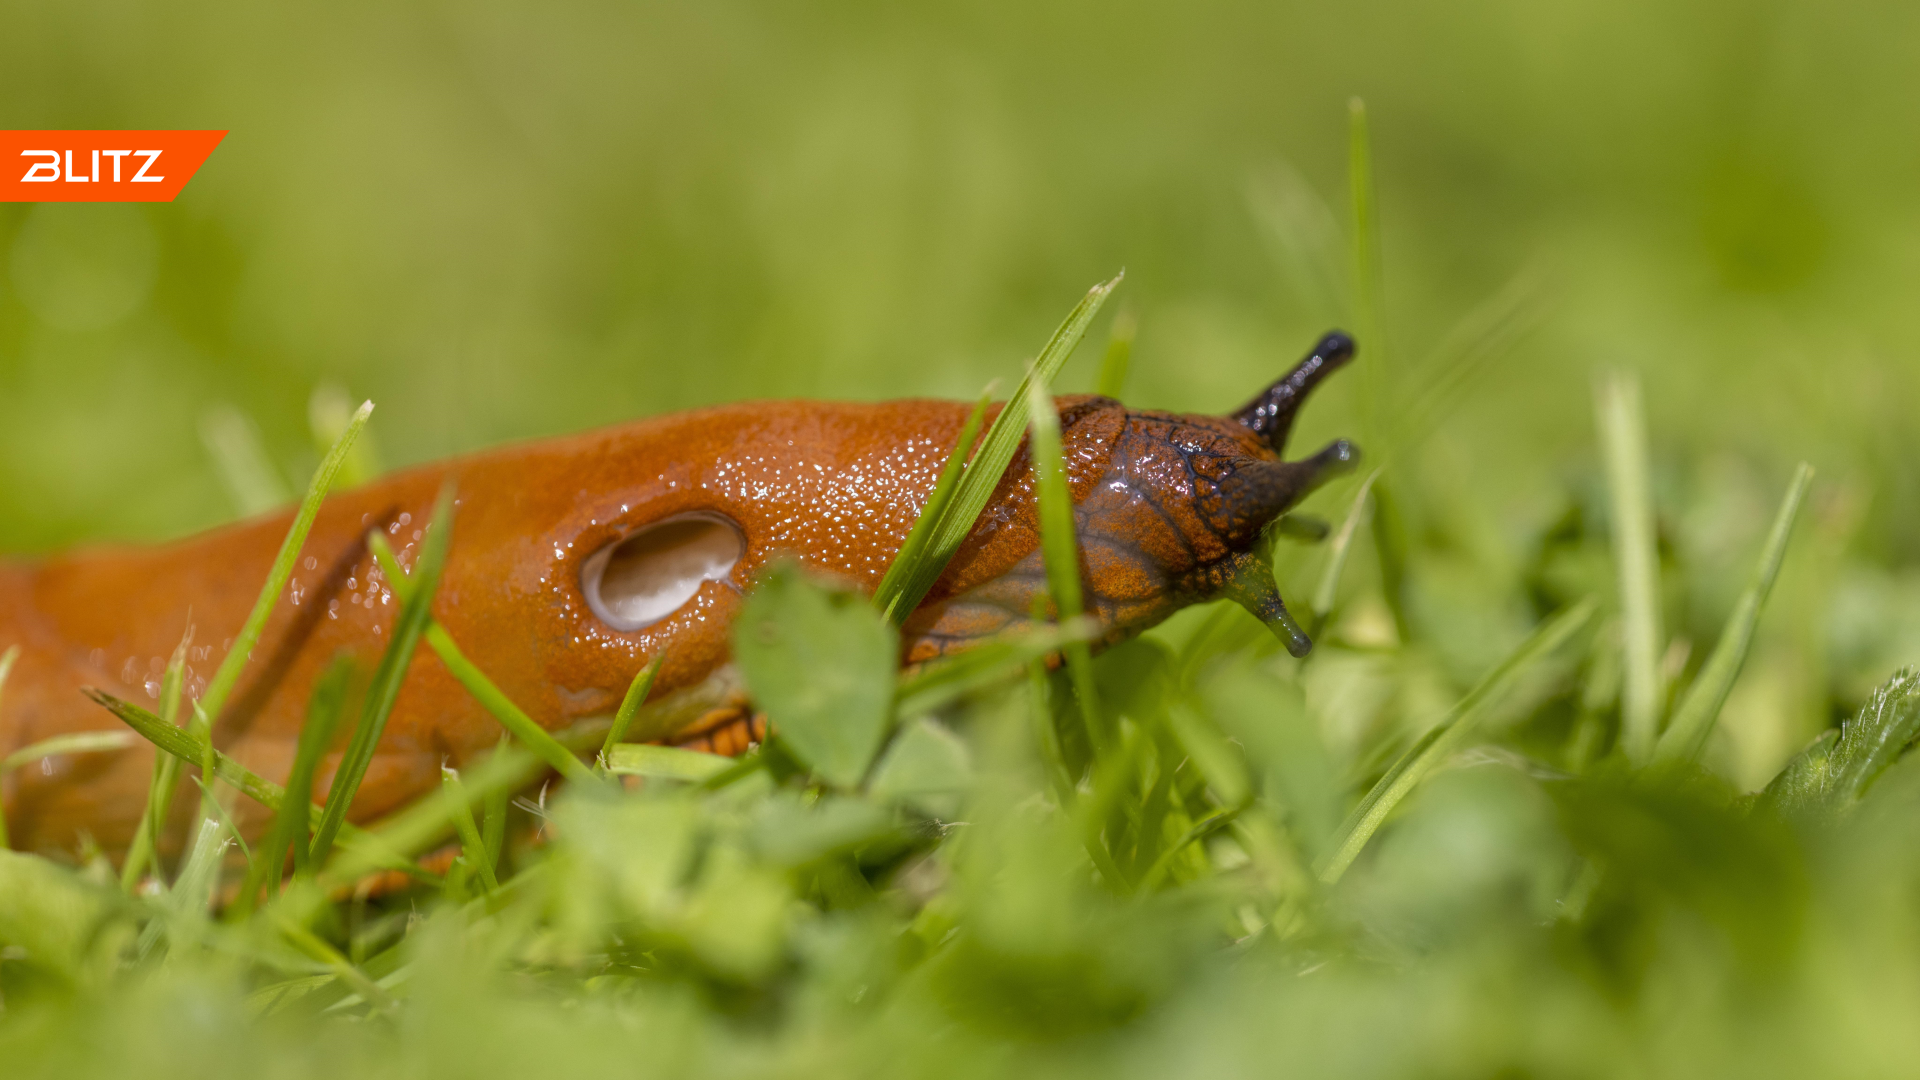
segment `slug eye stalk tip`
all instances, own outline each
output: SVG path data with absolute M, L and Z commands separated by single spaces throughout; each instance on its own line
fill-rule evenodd
M 1298 410 L 1313 390 L 1325 377 L 1351 361 L 1358 351 L 1352 336 L 1335 329 L 1326 333 L 1304 359 L 1291 371 L 1232 414 L 1232 418 L 1264 438 L 1277 454 L 1283 450 Z

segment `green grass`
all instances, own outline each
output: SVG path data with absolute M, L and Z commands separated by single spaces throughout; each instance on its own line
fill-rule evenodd
M 1297 661 L 1231 601 L 1193 608 L 1137 639 L 1090 655 L 1050 388 L 1116 282 L 1105 283 L 1069 315 L 983 438 L 978 407 L 876 603 L 781 564 L 760 581 L 739 621 L 735 655 L 776 736 L 741 761 L 629 742 L 658 666 L 637 673 L 615 717 L 549 733 L 468 660 L 428 609 L 456 522 L 445 491 L 411 573 L 375 534 L 369 545 L 402 601 L 401 625 L 356 712 L 343 667 L 320 680 L 286 788 L 214 749 L 205 719 L 181 726 L 183 661 L 169 666 L 158 714 L 101 692 L 95 700 L 161 751 L 155 805 L 177 767 L 203 770 L 211 790 L 191 848 L 144 889 L 119 888 L 105 863 L 0 851 L 0 1055 L 9 1076 L 553 1076 L 1800 1075 L 1896 1072 L 1913 1059 L 1920 868 L 1920 678 L 1893 668 L 1820 739 L 1786 738 L 1748 781 L 1734 778 L 1782 701 L 1779 634 L 1811 633 L 1807 592 L 1824 606 L 1834 582 L 1804 576 L 1840 509 L 1803 465 L 1773 512 L 1735 514 L 1708 484 L 1668 498 L 1631 382 L 1604 382 L 1592 442 L 1508 559 L 1482 558 L 1491 528 L 1472 484 L 1421 463 L 1391 410 L 1380 412 L 1389 463 L 1317 497 L 1331 530 L 1291 530 L 1275 556 L 1282 589 L 1309 600 L 1317 648 Z M 932 583 L 1030 433 L 1051 599 L 1030 629 L 921 670 L 897 672 L 898 621 Z M 499 748 L 384 820 L 351 826 L 344 814 L 421 640 L 504 729 Z M 208 718 L 231 687 L 357 429 L 314 424 L 335 434 L 249 626 L 198 705 Z M 1429 384 L 1454 387 L 1515 324 L 1506 297 Z M 110 748 L 114 732 L 29 745 L 0 760 L 0 775 Z M 1357 263 L 1373 247 L 1364 113 L 1353 114 Z M 349 722 L 348 762 L 322 805 L 306 802 L 320 749 Z M 274 812 L 266 841 L 237 846 L 223 799 L 240 796 Z M 1127 381 L 1132 329 L 1114 329 L 1098 385 L 1111 393 Z M 407 866 L 414 885 L 381 899 L 355 894 L 366 874 Z M 443 876 L 409 862 L 450 845 L 458 856 Z M 1703 514 L 1721 529 L 1717 548 L 1689 538 Z

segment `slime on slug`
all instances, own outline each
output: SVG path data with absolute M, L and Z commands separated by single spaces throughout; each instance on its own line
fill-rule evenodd
M 214 744 L 264 777 L 287 776 L 313 684 L 338 654 L 372 669 L 400 607 L 365 545 L 368 530 L 380 528 L 410 569 L 441 483 L 456 482 L 460 509 L 432 614 L 509 697 L 550 730 L 614 711 L 634 674 L 665 651 L 650 703 L 628 737 L 737 754 L 762 737 L 729 658 L 729 627 L 755 574 L 783 554 L 869 591 L 876 587 L 927 500 L 970 409 L 962 403 L 917 399 L 883 403 L 755 402 L 708 408 L 482 453 L 398 473 L 327 499 L 238 687 L 213 724 Z M 1130 637 L 1190 603 L 1229 596 L 1264 620 L 1297 656 L 1311 645 L 1278 596 L 1260 538 L 1270 524 L 1358 456 L 1343 439 L 1298 462 L 1280 458 L 1297 412 L 1316 385 L 1355 354 L 1350 338 L 1330 332 L 1295 369 L 1226 418 L 1131 409 L 1105 396 L 1061 396 L 1056 404 L 1080 550 L 1086 612 L 1097 625 L 1095 648 Z M 0 564 L 0 644 L 22 647 L 0 713 L 0 755 L 61 732 L 118 728 L 118 721 L 78 692 L 94 684 L 148 705 L 190 617 L 198 632 L 184 683 L 197 695 L 245 619 L 291 520 L 284 512 L 235 524 L 162 547 L 91 548 L 29 564 Z M 1029 621 L 1045 582 L 1029 453 L 1021 449 L 945 572 L 902 625 L 903 665 L 954 654 Z M 442 762 L 462 763 L 493 748 L 500 728 L 427 649 L 415 656 L 351 812 L 355 821 L 376 817 L 440 786 Z M 145 745 L 123 752 L 63 757 L 47 771 L 14 772 L 1 795 L 14 844 L 24 849 L 68 849 L 85 834 L 111 852 L 125 849 L 144 811 L 152 751 Z M 270 815 L 247 802 L 235 809 L 244 833 L 262 832 Z M 192 804 L 183 792 L 167 846 L 177 846 Z M 314 784 L 326 792 L 339 752 L 324 759 Z

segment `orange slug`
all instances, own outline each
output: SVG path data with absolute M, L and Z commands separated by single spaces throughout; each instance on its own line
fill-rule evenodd
M 885 403 L 753 402 L 702 409 L 417 467 L 327 499 L 239 685 L 213 726 L 215 744 L 267 778 L 286 776 L 315 677 L 341 652 L 373 669 L 400 605 L 366 548 L 367 531 L 380 527 L 410 566 L 441 482 L 457 482 L 459 512 L 433 613 L 483 671 L 540 723 L 553 729 L 614 710 L 635 673 L 665 650 L 642 738 L 737 753 L 762 736 L 729 665 L 729 626 L 754 575 L 782 553 L 870 591 L 877 585 L 929 495 L 970 409 L 963 403 L 910 399 Z M 1139 632 L 1185 604 L 1227 594 L 1277 627 L 1297 654 L 1308 646 L 1283 607 L 1257 539 L 1268 524 L 1355 457 L 1343 440 L 1298 463 L 1279 458 L 1296 411 L 1314 385 L 1353 355 L 1351 340 L 1329 333 L 1296 369 L 1228 418 L 1133 410 L 1105 397 L 1063 396 L 1057 403 L 1080 544 L 1087 607 L 1105 644 Z M 118 727 L 118 721 L 79 692 L 89 684 L 150 704 L 175 645 L 193 623 L 186 689 L 197 695 L 244 621 L 291 520 L 280 512 L 155 548 L 98 548 L 0 568 L 0 650 L 15 642 L 23 651 L 0 700 L 0 755 L 61 732 Z M 902 627 L 905 665 L 955 652 L 1028 619 L 1044 580 L 1029 459 L 1023 448 L 946 572 Z M 51 758 L 7 777 L 3 808 L 16 846 L 68 850 L 84 835 L 113 852 L 128 844 L 144 808 L 153 751 L 144 745 L 123 751 Z M 424 647 L 416 655 L 352 810 L 357 821 L 383 814 L 439 785 L 441 763 L 465 761 L 494 747 L 501 730 Z M 241 805 L 243 832 L 265 828 L 264 809 Z M 321 766 L 314 793 L 324 796 L 338 752 Z

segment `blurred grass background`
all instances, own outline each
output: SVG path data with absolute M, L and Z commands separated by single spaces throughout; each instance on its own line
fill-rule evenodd
M 1375 373 L 1331 388 L 1298 440 L 1368 433 L 1362 387 L 1411 384 L 1459 321 L 1517 278 L 1530 287 L 1536 320 L 1401 462 L 1420 596 L 1462 683 L 1518 639 L 1527 567 L 1570 581 L 1605 569 L 1540 555 L 1545 534 L 1598 499 L 1589 379 L 1597 366 L 1635 367 L 1646 384 L 1665 553 L 1688 570 L 1668 623 L 1702 641 L 1719 625 L 1793 460 L 1817 464 L 1816 535 L 1794 553 L 1747 683 L 1773 734 L 1744 773 L 1757 782 L 1800 741 L 1920 649 L 1919 584 L 1902 573 L 1920 551 L 1920 454 L 1904 416 L 1920 372 L 1920 146 L 1903 136 L 1920 93 L 1912 57 L 1920 13 L 1881 3 L 1369 4 L 1334 5 L 666 5 L 334 5 L 322 14 L 216 5 L 8 4 L 0 47 L 0 95 L 10 127 L 226 127 L 233 132 L 174 205 L 0 206 L 0 551 L 29 554 L 89 541 L 173 538 L 233 515 L 199 432 L 207 411 L 230 405 L 258 421 L 270 455 L 294 478 L 312 469 L 309 394 L 326 383 L 381 403 L 375 431 L 390 465 L 724 400 L 763 397 L 970 396 L 1024 359 L 1085 285 L 1126 267 L 1123 306 L 1140 322 L 1129 400 L 1145 406 L 1224 412 L 1280 371 L 1326 326 L 1352 324 L 1345 257 L 1347 101 L 1370 103 L 1382 232 L 1384 340 L 1362 342 Z M 1061 390 L 1092 386 L 1091 349 L 1068 368 Z

